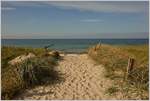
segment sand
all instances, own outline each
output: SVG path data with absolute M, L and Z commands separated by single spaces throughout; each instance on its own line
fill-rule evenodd
M 30 58 L 36 57 L 33 53 L 29 53 L 26 55 L 21 55 L 17 57 L 16 58 L 11 60 L 12 61 L 7 62 L 11 65 L 14 65 L 18 63 L 22 63 L 24 61 Z
M 112 86 L 113 83 L 114 82 L 104 76 L 105 72 L 104 66 L 95 64 L 88 56 L 87 54 L 68 54 L 66 55 L 61 55 L 63 56 L 63 60 L 60 61 L 58 66 L 57 67 L 57 68 L 60 72 L 64 74 L 65 81 L 53 85 L 49 85 L 39 86 L 31 89 L 27 89 L 23 92 L 18 95 L 15 99 L 19 99 L 42 100 L 66 100 L 97 100 L 116 99 L 120 99 L 115 96 L 110 96 L 110 95 L 106 93 L 106 89 L 107 89 Z

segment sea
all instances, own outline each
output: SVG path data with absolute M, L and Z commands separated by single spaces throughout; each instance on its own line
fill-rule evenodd
M 149 39 L 1 39 L 1 45 L 4 46 L 8 46 L 25 47 L 42 48 L 47 47 L 48 45 L 49 49 L 53 49 L 66 52 L 75 53 L 73 52 L 77 53 L 86 52 L 88 48 L 96 44 L 100 43 L 104 44 L 117 45 L 134 45 L 149 44 Z

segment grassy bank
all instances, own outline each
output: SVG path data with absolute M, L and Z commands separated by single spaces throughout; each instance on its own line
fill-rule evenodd
M 106 73 L 105 71 L 105 76 L 108 77 L 116 82 L 113 86 L 106 91 L 106 92 L 111 94 L 113 93 L 122 92 L 124 95 L 124 99 L 148 99 L 148 89 L 149 83 L 148 85 L 149 78 L 148 73 L 149 75 L 149 68 L 148 63 L 149 65 L 148 57 L 149 59 L 148 50 L 148 45 L 123 45 L 117 46 L 107 45 L 101 44 L 103 45 L 97 45 L 90 48 L 88 53 L 90 57 L 94 60 L 99 64 L 101 64 L 105 67 Z M 130 74 L 126 80 L 127 75 L 126 71 L 127 71 L 128 60 L 129 58 L 133 58 L 135 60 L 132 72 Z
M 12 99 L 15 94 L 19 92 L 19 91 L 32 86 L 44 84 L 51 83 L 55 80 L 59 80 L 59 74 L 55 67 L 57 65 L 57 61 L 59 58 L 54 55 L 46 56 L 44 55 L 45 53 L 44 49 L 36 48 L 38 49 L 30 48 L 26 48 L 8 47 L 2 47 L 2 70 L 1 77 L 2 85 L 1 87 L 2 91 L 1 95 L 2 99 Z M 31 52 L 37 56 L 26 60 L 21 63 L 14 65 L 12 65 L 8 64 L 8 60 L 9 61 L 20 55 L 26 54 Z

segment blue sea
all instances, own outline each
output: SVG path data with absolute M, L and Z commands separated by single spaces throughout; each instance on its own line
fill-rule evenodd
M 149 42 L 149 40 L 147 39 L 2 39 L 1 42 L 2 46 L 9 46 L 26 47 L 32 47 L 37 48 L 41 47 L 40 48 L 50 45 L 53 45 L 49 48 L 52 49 L 68 52 L 82 52 L 86 51 L 89 47 L 96 44 L 100 42 L 103 44 L 120 45 L 133 45 L 148 44 Z

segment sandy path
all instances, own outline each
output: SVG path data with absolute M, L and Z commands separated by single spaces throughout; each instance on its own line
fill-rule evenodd
M 108 95 L 105 91 L 108 88 L 112 85 L 112 81 L 104 77 L 104 69 L 102 66 L 98 65 L 94 65 L 94 62 L 90 59 L 88 58 L 87 54 L 78 55 L 74 54 L 69 54 L 64 56 L 64 60 L 60 61 L 58 66 L 58 70 L 65 74 L 65 81 L 54 85 L 44 86 L 39 86 L 35 88 L 31 89 L 28 89 L 21 94 L 15 99 L 44 99 L 42 100 L 51 99 L 55 99 L 60 100 L 64 99 L 64 100 L 78 99 L 82 100 L 83 99 L 118 99 L 113 96 Z

